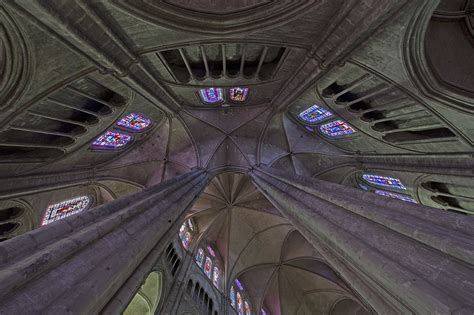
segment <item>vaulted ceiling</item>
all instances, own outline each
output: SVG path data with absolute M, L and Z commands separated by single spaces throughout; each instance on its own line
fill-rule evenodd
M 192 214 L 205 232 L 202 237 L 216 242 L 228 265 L 229 279 L 238 275 L 250 284 L 257 305 L 278 305 L 283 314 L 315 309 L 327 312 L 324 302 L 352 295 L 337 276 L 328 280 L 317 273 L 326 264 L 241 174 L 256 165 L 267 164 L 287 171 L 371 190 L 359 177 L 366 171 L 399 178 L 407 188 L 406 193 L 421 204 L 463 213 L 474 213 L 474 184 L 472 167 L 461 174 L 443 164 L 445 158 L 463 159 L 472 157 L 474 141 L 472 118 L 474 112 L 472 0 L 442 1 L 420 0 L 413 1 L 369 0 L 311 0 L 297 1 L 253 0 L 227 1 L 147 0 L 49 1 L 13 0 L 0 4 L 0 191 L 0 208 L 25 207 L 27 215 L 15 218 L 22 227 L 7 236 L 12 237 L 38 226 L 47 205 L 81 194 L 93 194 L 96 206 L 197 168 L 205 168 L 213 174 L 233 172 L 218 176 L 195 206 Z M 134 141 L 118 149 L 100 150 L 90 144 L 105 131 L 122 131 L 115 124 L 121 117 L 133 111 L 153 120 L 151 128 L 132 135 Z M 354 134 L 332 137 L 320 132 L 323 122 L 307 123 L 299 117 L 299 113 L 315 104 L 331 112 L 332 116 L 323 123 L 341 120 L 353 128 Z M 205 104 L 200 98 L 199 89 L 222 87 L 225 100 L 218 104 Z M 228 90 L 234 87 L 249 87 L 249 99 L 243 103 L 229 102 Z M 266 252 L 257 247 L 257 243 L 265 243 Z

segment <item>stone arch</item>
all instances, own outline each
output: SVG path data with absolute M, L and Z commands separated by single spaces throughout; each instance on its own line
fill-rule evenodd
M 7 108 L 16 100 L 20 97 L 28 81 L 29 75 L 29 70 L 32 64 L 32 60 L 30 60 L 30 55 L 28 54 L 27 43 L 20 28 L 16 24 L 11 15 L 4 9 L 0 7 L 0 75 L 0 108 Z
M 150 315 L 154 314 L 160 303 L 162 295 L 163 289 L 163 276 L 162 272 L 158 271 L 152 271 L 147 277 L 125 310 L 123 314 L 126 315 L 141 314 L 146 315 L 144 314 Z

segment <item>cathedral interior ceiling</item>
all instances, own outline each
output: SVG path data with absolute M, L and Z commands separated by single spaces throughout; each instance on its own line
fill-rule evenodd
M 474 215 L 474 168 L 467 168 L 462 174 L 454 173 L 457 159 L 472 158 L 474 141 L 474 46 L 473 0 L 437 1 L 314 0 L 294 1 L 258 0 L 201 1 L 175 0 L 87 0 L 50 1 L 10 0 L 0 5 L 0 208 L 25 208 L 20 227 L 11 237 L 39 226 L 48 204 L 80 195 L 91 195 L 96 206 L 201 167 L 216 176 L 189 213 L 202 232 L 198 239 L 214 243 L 224 257 L 228 279 L 238 277 L 248 283 L 254 305 L 272 305 L 271 314 L 300 314 L 314 310 L 327 314 L 338 300 L 357 298 L 325 261 L 255 188 L 244 173 L 261 163 L 290 172 L 373 191 L 361 178 L 367 172 L 396 177 L 406 185 L 406 192 L 415 202 L 442 209 Z M 117 123 L 133 112 L 151 120 L 146 129 L 130 131 Z M 322 121 L 306 122 L 300 114 L 315 104 L 324 108 Z M 125 142 L 112 148 L 92 144 L 109 131 Z M 431 168 L 421 169 L 416 159 L 428 159 Z M 334 134 L 331 123 L 340 122 L 341 134 Z

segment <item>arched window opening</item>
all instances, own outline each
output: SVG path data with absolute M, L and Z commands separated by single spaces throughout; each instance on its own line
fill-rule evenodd
M 202 247 L 198 248 L 195 259 L 196 264 L 202 269 L 206 276 L 210 279 L 212 283 L 217 289 L 221 290 L 221 265 L 222 265 L 219 253 L 214 250 L 211 245 L 207 245 L 205 251 Z
M 174 244 L 170 244 L 167 249 L 166 252 L 166 259 L 168 267 L 172 276 L 174 277 L 177 272 L 177 271 L 180 266 L 181 260 L 176 251 L 173 245 Z
M 7 222 L 9 223 L 0 224 L 0 236 L 3 236 L 12 233 L 15 229 L 19 227 L 19 223 L 15 222 Z
M 247 294 L 245 290 L 243 285 L 238 278 L 235 278 L 234 283 L 231 287 L 229 295 L 231 306 L 237 311 L 239 315 L 251 315 L 251 306 L 249 302 L 248 301 Z
M 188 219 L 181 225 L 179 233 L 179 237 L 183 246 L 186 250 L 188 249 L 193 239 L 193 237 L 197 231 L 195 229 L 194 222 L 193 224 L 192 219 Z
M 87 209 L 92 205 L 92 199 L 88 196 L 83 196 L 75 198 L 66 200 L 55 204 L 49 205 L 44 215 L 41 225 L 45 225 L 50 223 L 81 212 Z
M 221 88 L 209 87 L 211 88 L 207 88 L 201 89 L 199 90 L 199 94 L 203 103 L 208 104 L 217 104 L 223 102 L 224 98 L 223 97 L 223 89 Z
M 446 210 L 465 214 L 474 215 L 474 187 L 469 185 L 469 183 L 465 181 L 453 182 L 453 183 L 438 181 L 440 180 L 433 180 L 422 183 L 420 189 L 419 194 L 427 197 L 434 203 L 432 206 Z
M 325 135 L 332 137 L 335 137 L 349 135 L 353 134 L 357 131 L 347 123 L 341 120 L 338 120 L 325 124 L 320 127 L 320 131 Z
M 301 112 L 298 116 L 300 119 L 306 123 L 313 124 L 323 120 L 332 116 L 333 114 L 329 111 L 317 105 L 312 105 L 312 106 L 305 110 Z
M 400 179 L 395 178 L 387 176 L 378 175 L 372 174 L 362 174 L 362 179 L 366 182 L 373 185 L 378 186 L 386 187 L 401 190 L 406 190 L 406 188 L 402 183 Z
M 92 145 L 94 148 L 107 149 L 119 149 L 124 147 L 132 141 L 133 137 L 127 134 L 118 132 L 111 131 L 107 131 L 107 132 L 101 135 L 93 141 Z
M 143 131 L 149 128 L 152 124 L 152 120 L 139 114 L 135 113 L 131 113 L 123 117 L 117 122 L 117 126 L 128 130 L 134 132 L 138 132 Z
M 163 276 L 161 272 L 154 271 L 150 273 L 141 286 L 125 310 L 123 314 L 126 315 L 133 315 L 137 314 L 146 315 L 151 315 L 155 314 L 155 312 L 160 302 L 162 294 L 162 278 Z
M 0 222 L 7 221 L 18 217 L 23 214 L 24 210 L 24 209 L 17 207 L 9 207 L 11 208 L 1 209 L 0 212 Z

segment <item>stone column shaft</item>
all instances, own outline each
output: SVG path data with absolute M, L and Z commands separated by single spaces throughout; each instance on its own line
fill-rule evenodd
M 183 214 L 207 184 L 208 176 L 205 172 L 197 170 L 171 180 L 159 184 L 143 191 L 63 219 L 0 244 L 0 313 L 5 314 L 21 313 L 26 314 L 48 313 L 53 314 L 71 313 L 76 314 L 93 314 L 101 312 L 123 285 L 132 286 L 131 279 L 136 281 L 137 288 L 144 279 L 132 277 L 138 267 L 145 262 L 149 254 L 159 246 L 163 237 Z M 124 308 L 131 297 L 120 291 L 120 301 L 113 301 L 114 309 Z
M 252 171 L 251 175 L 256 185 L 269 199 L 321 253 L 329 262 L 378 314 L 472 314 L 474 310 L 474 218 L 446 212 L 377 195 L 341 185 L 295 175 L 291 175 L 263 166 Z

